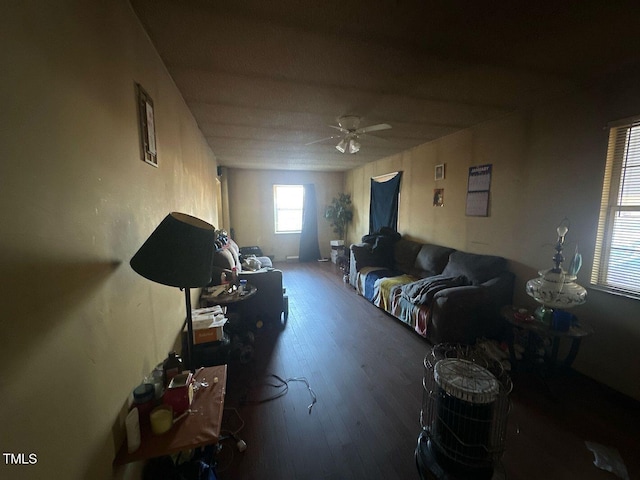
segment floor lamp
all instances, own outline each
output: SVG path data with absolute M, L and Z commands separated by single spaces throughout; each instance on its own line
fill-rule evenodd
M 212 225 L 198 218 L 182 213 L 172 212 L 163 220 L 131 259 L 130 264 L 134 271 L 146 278 L 158 283 L 183 289 L 185 294 L 187 333 L 187 360 L 189 370 L 194 368 L 192 355 L 193 349 L 193 330 L 190 288 L 204 287 L 211 282 L 213 253 L 214 253 L 215 229 Z

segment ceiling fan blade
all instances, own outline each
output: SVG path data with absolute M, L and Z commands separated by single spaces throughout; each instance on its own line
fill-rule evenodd
M 386 130 L 392 128 L 391 125 L 384 123 L 380 124 L 372 125 L 370 126 L 361 128 L 355 131 L 356 134 L 361 134 L 376 131 Z
M 334 136 L 327 137 L 317 140 L 307 143 L 304 145 L 306 146 L 314 144 L 341 137 L 341 135 L 332 135 Z
M 375 135 L 364 133 L 357 136 L 360 138 L 367 141 L 368 142 L 372 142 L 380 144 L 387 144 L 389 143 L 389 139 L 385 138 Z
M 332 128 L 336 129 L 345 134 L 349 133 L 349 130 L 346 129 L 340 126 L 331 125 L 327 125 L 331 128 Z

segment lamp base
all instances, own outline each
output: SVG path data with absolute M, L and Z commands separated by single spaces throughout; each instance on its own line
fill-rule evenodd
M 545 305 L 540 305 L 534 312 L 534 316 L 537 320 L 546 325 L 551 325 L 552 320 L 553 316 L 554 310 L 553 308 L 544 306 Z

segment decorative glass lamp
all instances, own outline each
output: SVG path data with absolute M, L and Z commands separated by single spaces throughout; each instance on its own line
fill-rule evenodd
M 553 258 L 554 268 L 539 271 L 539 277 L 529 280 L 526 284 L 526 292 L 540 304 L 534 315 L 541 321 L 550 322 L 555 308 L 564 310 L 585 303 L 587 294 L 586 289 L 574 282 L 581 265 L 581 257 L 577 250 L 570 264 L 569 271 L 565 271 L 562 267 L 564 257 L 562 253 L 565 237 L 569 229 L 569 221 L 565 218 L 557 228 L 558 239 L 555 248 L 556 252 Z

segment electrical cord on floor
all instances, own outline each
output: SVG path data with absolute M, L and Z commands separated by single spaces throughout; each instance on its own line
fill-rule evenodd
M 223 411 L 229 411 L 234 412 L 238 419 L 240 424 L 235 430 L 225 429 L 221 430 L 219 440 L 218 438 L 217 464 L 216 469 L 221 472 L 227 469 L 233 462 L 235 455 L 234 453 L 235 449 L 227 449 L 222 447 L 222 442 L 231 439 L 234 441 L 238 451 L 242 453 L 247 449 L 247 443 L 238 436 L 239 432 L 244 428 L 245 424 L 237 409 L 232 407 L 225 407 Z M 221 452 L 228 452 L 228 455 L 221 455 Z M 227 460 L 223 462 L 222 460 Z
M 272 383 L 266 382 L 260 385 L 281 389 L 280 391 L 268 397 L 256 400 L 248 400 L 246 399 L 241 403 L 246 404 L 259 404 L 274 400 L 283 396 L 288 392 L 290 382 L 300 382 L 304 383 L 309 391 L 312 401 L 310 405 L 308 405 L 308 413 L 311 414 L 313 406 L 317 403 L 317 397 L 310 385 L 306 377 L 297 377 L 287 378 L 286 380 L 275 374 L 270 374 L 269 377 L 272 377 L 278 380 L 278 383 Z
M 240 424 L 236 429 L 222 429 L 218 441 L 218 447 L 216 457 L 216 470 L 220 472 L 224 471 L 232 465 L 235 455 L 235 449 L 231 448 L 223 448 L 223 442 L 233 439 L 236 443 L 236 447 L 239 452 L 244 452 L 247 447 L 246 443 L 238 436 L 240 431 L 244 428 L 245 423 L 237 409 L 232 407 L 225 407 L 224 410 L 234 412 L 238 419 Z M 267 376 L 275 378 L 278 382 L 265 382 L 259 385 L 267 386 L 281 390 L 270 396 L 255 400 L 247 400 L 246 398 L 239 403 L 242 405 L 252 405 L 261 404 L 284 396 L 288 392 L 289 382 L 301 382 L 305 384 L 311 396 L 312 401 L 308 408 L 308 413 L 311 414 L 312 408 L 317 402 L 317 397 L 310 385 L 308 381 L 305 377 L 296 377 L 284 379 L 274 373 Z
M 226 430 L 221 430 L 221 435 L 226 434 L 227 436 L 236 437 L 239 433 L 244 427 L 245 423 L 241 416 L 240 416 L 239 412 L 236 408 L 232 407 L 226 407 L 225 406 L 224 411 L 230 411 L 234 413 L 237 417 L 239 421 L 240 425 L 239 427 L 234 430 L 224 429 Z

